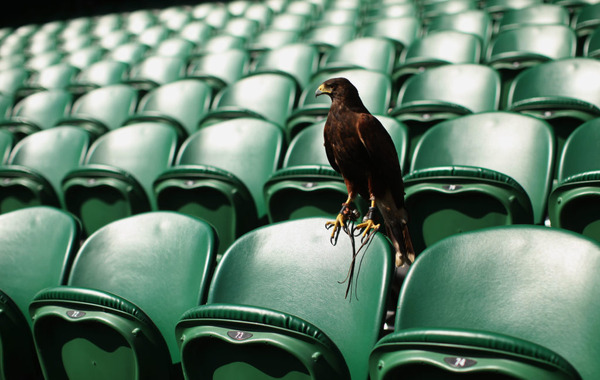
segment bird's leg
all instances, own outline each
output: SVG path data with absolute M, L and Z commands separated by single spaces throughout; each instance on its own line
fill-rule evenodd
M 339 213 L 334 221 L 328 221 L 325 225 L 327 229 L 333 228 L 330 240 L 333 245 L 337 242 L 337 238 L 339 234 L 340 228 L 346 229 L 346 222 L 349 220 L 354 220 L 357 218 L 356 211 L 351 205 L 353 201 L 353 197 L 350 193 L 346 202 L 342 203 L 342 207 Z
M 373 214 L 375 211 L 376 204 L 375 197 L 371 195 L 370 201 L 371 199 L 371 204 L 369 208 L 367 213 L 363 219 L 363 222 L 355 226 L 359 229 L 364 229 L 362 235 L 362 239 L 368 239 L 369 234 L 372 229 L 375 233 L 379 228 L 381 224 L 375 224 L 373 220 Z

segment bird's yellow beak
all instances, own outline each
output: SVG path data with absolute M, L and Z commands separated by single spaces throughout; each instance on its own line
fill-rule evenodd
M 326 86 L 325 84 L 321 84 L 318 88 L 315 94 L 315 97 L 317 97 L 324 94 L 330 94 L 331 90 L 331 89 Z

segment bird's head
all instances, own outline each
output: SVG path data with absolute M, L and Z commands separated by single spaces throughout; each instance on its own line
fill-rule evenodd
M 358 97 L 358 92 L 354 85 L 346 78 L 341 77 L 339 78 L 335 78 L 329 79 L 321 84 L 316 91 L 315 96 L 317 97 L 324 94 L 329 96 L 332 100 L 336 99 L 340 99 L 347 98 L 352 95 Z

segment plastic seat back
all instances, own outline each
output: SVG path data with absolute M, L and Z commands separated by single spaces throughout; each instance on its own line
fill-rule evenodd
M 218 121 L 238 117 L 254 117 L 269 121 L 283 127 L 296 102 L 296 85 L 295 80 L 285 75 L 266 73 L 248 76 L 241 79 L 220 91 L 214 98 L 212 110 L 201 123 L 205 125 Z
M 14 142 L 14 136 L 9 132 L 5 130 L 0 130 L 0 164 L 4 164 L 7 161 Z
M 584 123 L 573 132 L 566 141 L 558 162 L 557 177 L 558 183 L 553 189 L 548 202 L 548 212 L 552 226 L 569 229 L 600 241 L 600 221 L 598 217 L 600 188 L 600 169 L 598 153 L 598 139 L 600 135 L 600 117 Z
M 179 211 L 200 217 L 210 222 L 215 228 L 221 242 L 221 252 L 239 236 L 267 218 L 263 195 L 263 184 L 277 168 L 280 162 L 284 140 L 283 134 L 280 128 L 274 124 L 263 120 L 247 118 L 237 118 L 202 128 L 189 137 L 180 148 L 173 168 L 163 173 L 155 182 L 154 189 L 159 208 Z
M 417 39 L 421 32 L 421 22 L 416 16 L 407 16 L 406 17 L 388 18 L 378 19 L 367 23 L 361 27 L 360 35 L 367 37 L 381 37 L 390 39 L 395 43 L 397 52 L 410 45 L 413 41 Z
M 230 49 L 226 51 L 206 54 L 197 57 L 191 58 L 187 70 L 186 77 L 204 81 L 212 87 L 215 94 L 220 90 L 238 80 L 247 73 L 250 61 L 250 56 L 245 50 L 239 49 Z
M 47 378 L 89 379 L 99 373 L 116 379 L 147 378 L 176 379 L 180 360 L 174 333 L 175 325 L 182 314 L 188 309 L 205 302 L 214 261 L 215 239 L 212 229 L 205 223 L 192 217 L 170 212 L 149 212 L 116 221 L 99 230 L 87 239 L 77 254 L 66 286 L 50 288 L 39 293 L 29 309 L 34 319 L 33 330 L 43 369 Z
M 303 90 L 317 70 L 319 61 L 319 55 L 317 49 L 313 46 L 308 44 L 298 43 L 283 46 L 279 48 L 267 51 L 259 56 L 252 72 L 255 73 L 272 72 L 279 73 L 283 72 L 292 76 L 297 82 L 299 88 Z
M 135 114 L 125 124 L 144 121 L 148 122 L 154 121 L 165 122 L 173 127 L 177 132 L 181 141 L 182 141 L 197 130 L 200 121 L 208 111 L 212 97 L 211 96 L 211 88 L 201 81 L 190 79 L 184 79 L 157 87 L 144 96 L 140 101 Z
M 383 38 L 367 37 L 363 37 L 349 41 L 327 53 L 323 59 L 319 71 L 337 71 L 341 69 L 361 68 L 380 72 L 391 75 L 396 56 L 395 46 L 392 42 Z
M 600 82 L 600 62 L 589 58 L 570 58 L 547 62 L 534 66 L 520 73 L 511 84 L 507 97 L 507 109 L 514 111 L 528 114 L 548 120 L 554 128 L 558 141 L 558 149 L 561 150 L 565 140 L 575 127 L 588 120 L 600 116 L 600 92 L 595 84 Z
M 516 338 L 531 343 L 525 346 L 520 341 L 491 339 L 483 343 L 486 347 L 483 356 L 500 359 L 492 364 L 479 355 L 460 349 L 447 351 L 434 359 L 430 353 L 418 356 L 418 363 L 425 363 L 424 355 L 434 360 L 428 362 L 434 366 L 446 357 L 458 357 L 476 361 L 468 372 L 492 366 L 515 377 L 534 378 L 575 378 L 592 379 L 598 377 L 600 370 L 595 354 L 599 349 L 597 340 L 591 332 L 600 329 L 600 319 L 591 317 L 600 305 L 600 299 L 590 292 L 599 286 L 597 272 L 600 266 L 600 246 L 592 241 L 567 231 L 538 226 L 505 226 L 456 235 L 438 243 L 419 256 L 405 280 L 398 303 L 395 330 L 419 329 L 425 335 L 429 329 L 454 329 L 455 337 L 438 345 L 432 334 L 428 346 L 420 344 L 419 350 L 431 352 L 445 349 L 440 346 L 469 347 L 474 339 L 462 338 L 461 331 L 479 331 Z M 532 377 L 521 371 L 528 369 L 516 365 L 524 359 L 541 371 Z M 512 354 L 509 363 L 503 360 L 503 351 Z M 449 372 L 458 373 L 460 369 L 445 365 Z M 548 350 L 555 352 L 553 359 Z M 570 252 L 567 259 L 564 252 Z
M 498 31 L 521 26 L 526 24 L 535 25 L 569 25 L 570 18 L 567 10 L 562 6 L 555 4 L 542 3 L 528 6 L 523 8 L 507 10 L 498 22 Z
M 61 186 L 61 182 L 67 173 L 82 164 L 90 141 L 89 134 L 80 128 L 64 126 L 37 132 L 21 140 L 13 149 L 6 166 L 0 167 L 0 212 L 4 213 L 10 211 L 38 205 L 47 205 L 61 208 L 65 207 Z
M 492 32 L 492 19 L 490 14 L 483 10 L 472 9 L 456 13 L 440 14 L 432 18 L 427 26 L 427 33 L 443 30 L 453 30 L 473 34 L 479 37 L 482 43 L 483 49 L 486 49 L 488 43 Z
M 415 246 L 427 246 L 446 236 L 465 231 L 503 224 L 534 223 L 542 224 L 545 214 L 545 209 L 552 179 L 555 140 L 550 126 L 544 121 L 528 116 L 504 112 L 491 112 L 466 116 L 439 123 L 426 133 L 415 149 L 410 172 L 405 178 L 407 210 L 411 216 L 411 232 Z
M 132 67 L 129 73 L 129 77 L 125 82 L 142 91 L 148 91 L 153 88 L 163 84 L 169 83 L 183 78 L 185 74 L 186 64 L 186 60 L 179 57 L 168 57 L 155 55 L 151 55 Z
M 359 273 L 355 272 L 351 301 L 345 298 L 346 284 L 339 283 L 346 277 L 351 260 L 352 247 L 347 236 L 341 237 L 337 245 L 332 247 L 324 227 L 325 220 L 317 217 L 270 225 L 253 231 L 239 239 L 225 254 L 215 272 L 209 293 L 207 304 L 187 313 L 178 325 L 177 336 L 181 338 L 182 361 L 185 375 L 189 378 L 205 376 L 220 379 L 232 374 L 244 377 L 253 374 L 262 378 L 281 378 L 286 376 L 298 378 L 331 379 L 367 378 L 367 354 L 379 336 L 385 309 L 385 301 L 392 272 L 390 244 L 378 233 L 370 245 L 366 250 Z M 264 360 L 265 353 L 278 360 Z M 336 310 L 336 318 L 331 318 L 331 310 Z
M 37 92 L 30 95 L 24 98 L 14 105 L 10 119 L 0 123 L 0 127 L 6 128 L 10 131 L 19 139 L 38 131 L 50 128 L 55 126 L 57 122 L 64 118 L 69 114 L 73 98 L 71 94 L 64 90 L 57 89 Z
M 0 338 L 2 342 L 0 353 L 0 378 L 42 378 L 31 332 L 31 320 L 28 316 L 28 308 L 36 293 L 47 287 L 60 285 L 66 283 L 70 267 L 79 243 L 80 231 L 78 223 L 72 216 L 58 209 L 47 207 L 32 207 L 0 215 L 0 271 L 1 275 L 0 292 L 2 299 L 1 309 Z
M 133 87 L 123 84 L 117 84 L 102 87 L 89 92 L 77 99 L 72 106 L 70 116 L 58 122 L 58 125 L 75 125 L 85 129 L 95 136 L 98 136 L 122 126 L 125 120 L 133 114 L 137 105 L 138 97 L 138 93 Z
M 90 146 L 83 165 L 67 174 L 63 180 L 62 187 L 67 208 L 81 219 L 85 231 L 88 235 L 108 223 L 131 215 L 157 209 L 152 189 L 153 181 L 172 164 L 175 157 L 177 144 L 177 134 L 171 126 L 144 122 L 122 127 L 101 136 Z

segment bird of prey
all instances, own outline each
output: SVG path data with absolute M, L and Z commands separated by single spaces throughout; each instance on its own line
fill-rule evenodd
M 372 230 L 376 230 L 381 226 L 373 221 L 375 207 L 383 217 L 387 234 L 393 244 L 396 254 L 395 263 L 397 267 L 414 262 L 415 254 L 407 226 L 407 214 L 404 203 L 404 188 L 398 156 L 392 139 L 381 123 L 364 106 L 354 85 L 347 78 L 333 78 L 324 82 L 318 87 L 315 96 L 328 95 L 332 101 L 324 128 L 324 143 L 327 156 L 332 168 L 342 175 L 348 192 L 348 197 L 335 221 L 327 224 L 333 227 L 332 240 L 339 228 L 344 228 L 352 213 L 352 204 L 357 194 L 370 201 L 370 207 L 362 223 L 358 224 L 357 228 L 364 229 L 363 237 Z

